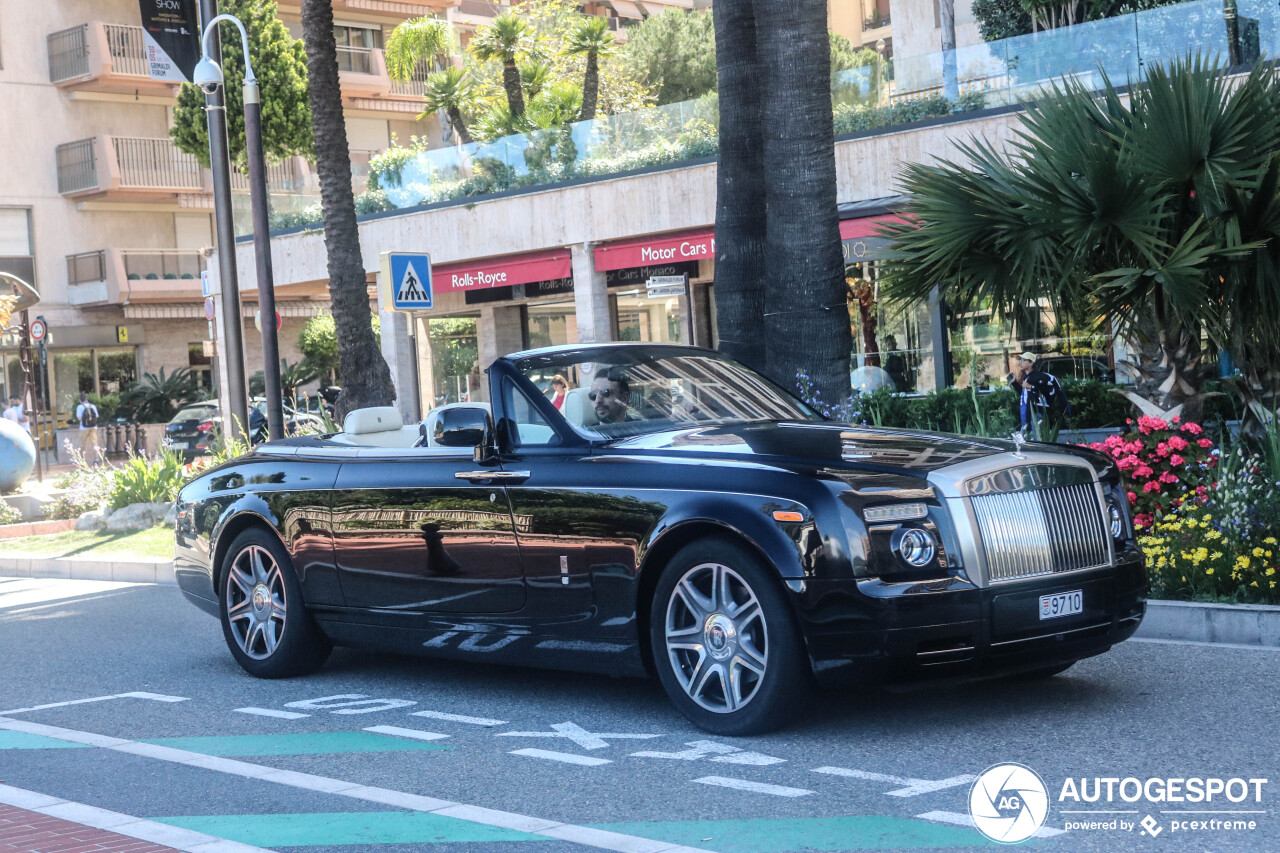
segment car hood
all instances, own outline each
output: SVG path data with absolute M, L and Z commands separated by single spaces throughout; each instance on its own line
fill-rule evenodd
M 875 470 L 923 477 L 940 468 L 1015 450 L 1013 441 L 937 433 L 928 433 L 825 422 L 785 421 L 706 426 L 671 430 L 615 440 L 608 445 L 611 450 L 621 452 L 692 455 L 717 458 L 735 457 L 785 467 Z

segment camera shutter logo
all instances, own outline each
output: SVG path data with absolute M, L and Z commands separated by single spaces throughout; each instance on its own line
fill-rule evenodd
M 995 765 L 979 776 L 971 789 L 969 806 L 976 828 L 985 836 L 995 842 L 1008 844 L 1019 843 L 1033 836 L 1041 827 L 1047 817 L 1049 806 L 1048 792 L 1042 778 L 1031 769 L 1019 764 L 1007 763 Z

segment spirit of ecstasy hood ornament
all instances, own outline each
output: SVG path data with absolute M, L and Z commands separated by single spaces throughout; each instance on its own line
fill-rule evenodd
M 1026 442 L 1025 435 L 1020 431 L 1011 433 L 1011 438 L 1015 445 L 1014 455 L 1020 458 L 1023 458 L 1022 449 Z

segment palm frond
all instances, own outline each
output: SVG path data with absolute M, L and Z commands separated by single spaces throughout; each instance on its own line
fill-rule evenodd
M 396 26 L 387 41 L 385 49 L 385 57 L 388 73 L 394 79 L 409 80 L 421 64 L 430 64 L 436 60 L 446 58 L 457 52 L 458 39 L 451 24 L 447 20 L 431 17 L 421 17 L 408 20 Z

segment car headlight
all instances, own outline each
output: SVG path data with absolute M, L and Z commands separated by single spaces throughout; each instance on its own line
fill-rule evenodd
M 937 553 L 938 543 L 933 533 L 921 528 L 911 527 L 897 529 L 892 538 L 892 547 L 902 561 L 913 568 L 923 568 L 932 563 Z
M 1124 514 L 1114 500 L 1107 501 L 1109 531 L 1113 539 L 1119 540 L 1124 538 L 1125 530 L 1125 525 Z

